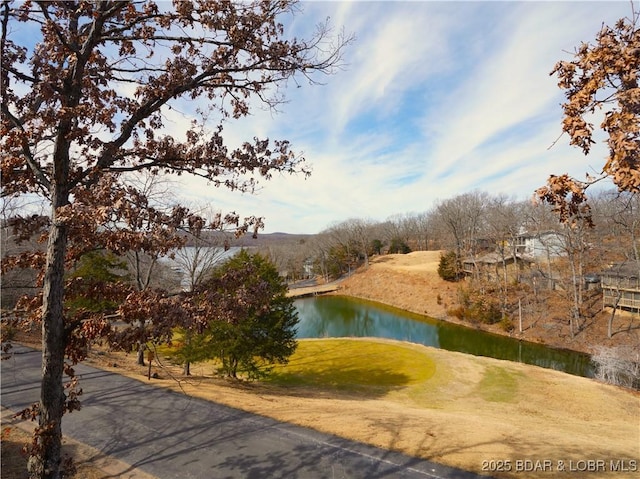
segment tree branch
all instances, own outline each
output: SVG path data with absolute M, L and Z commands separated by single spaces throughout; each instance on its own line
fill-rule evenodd
M 51 187 L 51 183 L 37 161 L 34 157 L 31 150 L 28 139 L 28 135 L 19 119 L 12 114 L 4 103 L 2 103 L 1 110 L 4 116 L 10 120 L 14 127 L 20 130 L 21 134 L 20 135 L 21 148 L 27 164 L 39 183 L 48 191 L 50 192 Z

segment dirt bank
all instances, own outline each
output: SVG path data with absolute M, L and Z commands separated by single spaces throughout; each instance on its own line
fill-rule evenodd
M 607 337 L 608 312 L 602 312 L 586 324 L 584 330 L 572 338 L 570 333 L 567 312 L 562 305 L 554 306 L 552 301 L 548 310 L 523 315 L 522 322 L 523 332 L 519 333 L 519 327 L 510 332 L 506 332 L 498 325 L 471 324 L 448 315 L 446 311 L 456 304 L 459 288 L 463 283 L 452 283 L 442 280 L 437 272 L 441 251 L 418 251 L 403 255 L 399 254 L 378 256 L 371 258 L 369 266 L 360 268 L 350 277 L 342 282 L 337 293 L 387 304 L 401 309 L 460 324 L 551 346 L 590 353 L 599 345 L 612 346 L 626 345 L 636 347 L 640 347 L 640 318 L 634 315 L 618 316 L 615 323 L 616 334 L 611 339 Z

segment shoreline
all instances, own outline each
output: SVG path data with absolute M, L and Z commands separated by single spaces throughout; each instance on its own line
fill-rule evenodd
M 447 313 L 457 302 L 459 283 L 450 283 L 443 280 L 437 274 L 438 251 L 408 253 L 404 255 L 386 255 L 372 258 L 369 266 L 360 268 L 347 278 L 331 284 L 338 285 L 335 290 L 324 294 L 345 296 L 377 303 L 422 316 L 476 330 L 557 349 L 592 355 L 601 347 L 640 348 L 640 315 L 617 312 L 615 323 L 615 333 L 611 338 L 607 338 L 607 325 L 610 311 L 602 311 L 585 322 L 584 328 L 572 337 L 565 311 L 548 309 L 524 316 L 522 322 L 522 332 L 518 331 L 518 322 L 514 321 L 514 330 L 506 331 L 498 324 L 492 325 L 462 320 Z
M 337 290 L 324 294 L 326 295 L 343 296 L 359 300 L 369 301 L 410 313 L 453 324 L 473 330 L 477 330 L 530 343 L 542 345 L 551 348 L 559 350 L 565 350 L 590 355 L 594 354 L 594 350 L 578 340 L 572 346 L 564 344 L 560 340 L 556 341 L 548 341 L 543 338 L 536 335 L 526 335 L 526 330 L 521 333 L 515 333 L 503 330 L 499 327 L 480 323 L 474 323 L 462 320 L 450 315 L 437 316 L 423 313 L 418 311 L 399 307 L 391 303 L 365 296 L 349 294 Z
M 395 309 L 399 311 L 451 324 L 469 329 L 512 339 L 519 341 L 543 346 L 560 351 L 565 351 L 588 355 L 592 354 L 583 350 L 574 349 L 563 346 L 545 343 L 544 341 L 536 341 L 518 334 L 514 334 L 501 331 L 497 328 L 491 328 L 486 325 L 475 323 L 466 322 L 451 316 L 440 317 L 436 317 L 400 308 L 390 304 L 367 298 L 344 294 L 339 291 L 334 291 L 324 294 L 319 294 L 316 296 L 333 296 L 350 298 L 354 300 L 370 302 L 376 306 Z M 385 338 L 375 338 L 379 340 Z

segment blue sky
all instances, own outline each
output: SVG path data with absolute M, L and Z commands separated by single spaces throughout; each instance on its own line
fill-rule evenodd
M 600 171 L 607 149 L 600 143 L 588 157 L 569 145 L 567 136 L 560 137 L 563 93 L 549 74 L 557 60 L 571 60 L 571 53 L 583 41 L 592 41 L 603 24 L 613 25 L 617 19 L 632 14 L 630 2 L 302 2 L 302 12 L 288 25 L 289 33 L 302 37 L 309 36 L 315 24 L 330 16 L 332 24 L 358 37 L 346 52 L 346 69 L 323 79 L 324 85 L 310 85 L 303 80 L 286 91 L 288 102 L 276 113 L 256 109 L 251 116 L 224 127 L 230 143 L 256 136 L 290 140 L 295 150 L 303 153 L 314 172 L 309 179 L 288 175 L 261 182 L 259 191 L 254 196 L 212 188 L 197 180 L 183 180 L 180 194 L 195 202 L 209 202 L 216 209 L 266 217 L 265 232 L 316 233 L 333 223 L 356 217 L 381 221 L 395 214 L 426 211 L 438 201 L 476 189 L 527 200 L 550 174 L 569 173 L 583 179 L 585 172 Z

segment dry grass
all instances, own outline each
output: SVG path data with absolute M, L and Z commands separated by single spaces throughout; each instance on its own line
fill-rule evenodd
M 551 461 L 556 466 L 559 461 L 604 460 L 608 466 L 612 460 L 637 460 L 640 467 L 640 426 L 640 394 L 590 380 L 532 366 L 445 351 L 412 344 L 381 340 L 303 340 L 289 367 L 278 368 L 275 380 L 263 383 L 233 382 L 214 377 L 210 365 L 192 366 L 193 378 L 182 378 L 178 367 L 155 368 L 161 378 L 151 383 L 277 419 L 469 470 L 482 472 L 483 461 Z M 101 356 L 102 364 L 118 364 L 114 371 L 145 381 L 146 369 L 135 365 L 134 357 Z M 547 472 L 491 472 L 495 477 L 545 479 L 556 476 Z M 636 473 L 629 472 L 615 477 L 637 477 Z M 580 477 L 601 477 L 600 473 Z
M 21 427 L 13 427 L 3 424 L 2 429 L 2 442 L 1 455 L 2 459 L 0 472 L 2 479 L 27 479 L 29 478 L 26 468 L 27 462 L 27 458 L 23 451 L 24 446 L 31 441 L 31 434 Z M 72 479 L 104 479 L 114 476 L 97 467 L 90 462 L 83 462 L 76 463 L 76 472 L 70 476 L 66 476 Z M 65 447 L 65 453 L 77 458 L 78 456 L 77 448 L 67 443 Z
M 1 464 L 0 471 L 2 479 L 28 479 L 28 475 L 26 471 L 26 465 L 27 461 L 22 452 L 23 447 L 30 441 L 30 434 L 19 428 L 2 424 L 2 436 L 1 459 Z
M 445 318 L 447 309 L 454 305 L 457 294 L 457 285 L 442 280 L 437 273 L 440 255 L 440 251 L 419 251 L 403 255 L 398 254 L 372 257 L 368 268 L 361 269 L 341 284 L 340 294 L 343 294 L 384 303 L 415 313 L 428 315 L 437 318 Z
M 282 420 L 469 470 L 483 472 L 501 478 L 547 479 L 561 475 L 557 468 L 559 462 L 602 460 L 609 471 L 612 460 L 635 460 L 640 468 L 640 394 L 582 378 L 526 365 L 444 351 L 413 344 L 384 341 L 350 340 L 348 349 L 343 340 L 305 340 L 292 360 L 290 369 L 279 369 L 276 381 L 261 383 L 231 382 L 211 376 L 211 367 L 196 365 L 192 367 L 193 378 L 183 378 L 179 368 L 166 364 L 154 367 L 162 379 L 152 381 L 153 385 L 169 388 Z M 440 252 L 417 252 L 406 255 L 391 255 L 375 258 L 367 270 L 354 275 L 342 284 L 340 293 L 377 301 L 418 313 L 443 318 L 456 297 L 457 286 L 443 281 L 436 275 Z M 135 365 L 135 357 L 104 354 L 93 358 L 94 364 L 146 382 L 147 369 Z M 558 332 L 540 327 L 528 329 L 526 339 L 552 343 Z M 517 461 L 550 461 L 553 470 L 524 472 L 517 469 Z M 601 470 L 593 473 L 566 474 L 566 478 L 637 477 L 637 471 L 612 474 Z M 483 470 L 483 465 L 497 465 L 496 461 L 507 461 L 512 471 Z M 344 369 L 347 360 L 350 369 L 332 377 L 326 359 L 334 362 L 334 369 Z M 413 365 L 431 365 L 423 375 Z M 370 378 L 376 378 L 381 385 L 376 387 Z M 637 337 L 628 336 L 626 340 L 637 341 Z M 347 356 L 340 358 L 341 349 Z
M 447 311 L 456 305 L 459 289 L 464 283 L 452 283 L 442 280 L 437 273 L 441 251 L 417 251 L 405 255 L 397 254 L 372 257 L 368 268 L 361 268 L 353 275 L 341 283 L 338 293 L 379 302 L 412 312 L 486 330 L 498 334 L 505 334 L 516 338 L 548 345 L 554 347 L 565 348 L 592 354 L 595 346 L 615 347 L 624 345 L 640 350 L 640 316 L 618 312 L 615 324 L 616 334 L 611 338 L 607 338 L 607 323 L 610 312 L 602 312 L 589 320 L 582 331 L 574 337 L 570 335 L 566 301 L 559 301 L 558 294 L 552 295 L 542 311 L 523 315 L 523 333 L 515 331 L 507 333 L 498 325 L 469 324 L 447 315 Z

